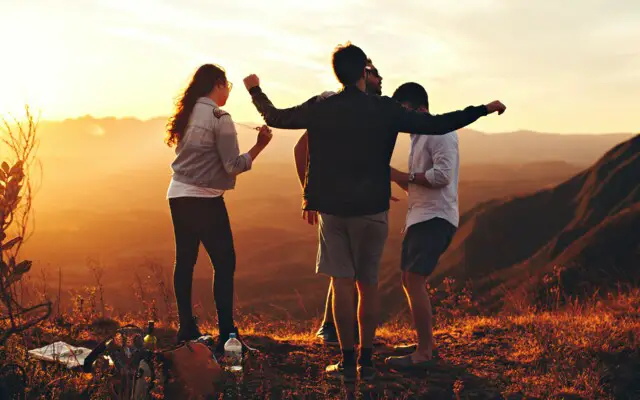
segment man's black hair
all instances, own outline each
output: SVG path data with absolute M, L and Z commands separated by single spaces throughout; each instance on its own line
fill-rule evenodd
M 363 76 L 365 68 L 367 64 L 367 57 L 363 50 L 356 46 L 348 42 L 349 43 L 337 47 L 333 54 L 332 59 L 333 68 L 337 79 L 344 86 L 355 85 Z
M 413 82 L 409 82 L 403 84 L 397 88 L 392 97 L 395 100 L 401 103 L 408 102 L 412 108 L 416 109 L 422 106 L 429 108 L 429 103 L 428 94 L 424 87 L 417 83 Z

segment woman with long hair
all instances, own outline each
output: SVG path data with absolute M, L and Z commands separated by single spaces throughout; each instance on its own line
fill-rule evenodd
M 240 154 L 235 126 L 229 114 L 221 109 L 226 103 L 232 87 L 223 68 L 207 63 L 198 68 L 188 86 L 177 103 L 175 115 L 170 119 L 165 142 L 171 147 L 176 146 L 176 157 L 171 165 L 173 173 L 167 194 L 174 228 L 176 255 L 174 273 L 174 285 L 180 325 L 177 336 L 178 342 L 197 339 L 201 334 L 192 316 L 192 279 L 200 243 L 204 245 L 215 270 L 213 289 L 218 318 L 218 325 L 220 334 L 217 349 L 221 351 L 230 334 L 238 332 L 233 319 L 234 277 L 236 259 L 231 228 L 223 196 L 224 192 L 234 188 L 237 175 L 251 169 L 253 161 L 268 144 L 272 137 L 270 129 L 266 126 L 260 128 L 256 144 L 246 153 Z

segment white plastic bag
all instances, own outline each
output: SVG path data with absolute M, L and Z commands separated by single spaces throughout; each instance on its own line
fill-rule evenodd
M 45 361 L 60 363 L 66 365 L 69 369 L 81 366 L 83 365 L 85 359 L 91 351 L 91 349 L 80 347 L 76 347 L 62 341 L 58 341 L 37 349 L 29 350 L 28 352 L 33 358 Z

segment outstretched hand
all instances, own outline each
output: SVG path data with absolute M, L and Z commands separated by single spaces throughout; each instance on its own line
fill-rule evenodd
M 244 78 L 244 83 L 247 90 L 251 90 L 251 89 L 260 85 L 260 81 L 258 76 L 256 74 L 252 74 Z
M 501 102 L 497 100 L 486 105 L 489 114 L 496 112 L 500 115 L 505 112 L 506 108 L 506 106 Z

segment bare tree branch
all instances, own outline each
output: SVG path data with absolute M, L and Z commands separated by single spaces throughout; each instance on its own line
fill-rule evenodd
M 21 289 L 22 296 L 18 296 L 17 288 L 22 282 L 22 278 L 30 271 L 31 261 L 17 261 L 23 244 L 30 234 L 29 223 L 32 211 L 33 188 L 31 180 L 34 165 L 41 166 L 34 157 L 39 143 L 36 134 L 38 123 L 27 105 L 25 120 L 20 120 L 14 117 L 12 123 L 2 118 L 2 129 L 0 129 L 0 148 L 6 147 L 8 151 L 0 154 L 8 154 L 5 159 L 0 159 L 0 310 L 0 321 L 9 321 L 8 329 L 4 323 L 0 328 L 0 345 L 4 345 L 5 341 L 12 335 L 36 325 L 51 315 L 51 301 L 31 306 L 22 305 L 25 295 Z M 40 315 L 34 315 L 34 311 L 39 311 Z

